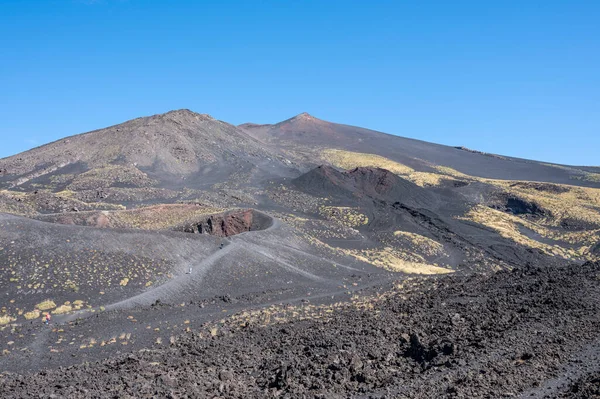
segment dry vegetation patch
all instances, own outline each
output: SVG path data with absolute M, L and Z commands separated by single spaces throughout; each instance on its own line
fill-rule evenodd
M 567 259 L 589 259 L 593 260 L 596 257 L 590 253 L 590 245 L 582 245 L 578 248 L 566 248 L 558 245 L 551 245 L 529 238 L 520 231 L 519 225 L 530 229 L 541 235 L 548 236 L 552 236 L 549 229 L 541 225 L 527 221 L 516 216 L 480 205 L 476 205 L 461 219 L 473 221 L 488 227 L 496 231 L 503 237 L 530 248 L 536 248 L 541 250 L 550 255 L 560 256 Z M 555 239 L 561 238 L 570 240 L 575 243 L 580 243 L 582 239 L 594 240 L 598 233 L 597 231 L 587 231 L 582 233 L 556 233 Z M 581 239 L 575 238 L 580 234 Z
M 539 222 L 546 225 L 558 227 L 570 221 L 578 221 L 586 224 L 600 227 L 600 189 L 565 185 L 551 184 L 544 184 L 543 186 L 538 183 L 491 180 L 487 182 L 495 185 L 511 195 L 524 200 L 535 204 L 541 208 L 549 211 L 550 216 Z
M 0 325 L 5 325 L 11 323 L 17 319 L 8 315 L 0 315 Z
M 547 211 L 547 215 L 535 223 L 531 223 L 523 217 L 503 217 L 504 220 L 509 220 L 529 228 L 544 237 L 576 245 L 589 246 L 598 241 L 598 233 L 600 229 L 600 189 L 559 184 L 504 180 L 480 178 L 468 175 L 451 168 L 443 166 L 433 166 L 440 173 L 416 172 L 410 173 L 407 177 L 417 184 L 424 186 L 432 186 L 439 185 L 442 180 L 448 178 L 453 178 L 465 181 L 475 181 L 495 186 L 505 194 L 536 205 L 541 209 Z M 559 231 L 555 228 L 573 225 L 581 225 L 578 231 L 570 232 Z M 586 248 L 581 248 L 572 254 L 570 249 L 565 251 L 573 257 L 582 256 Z M 529 242 L 531 247 L 535 241 L 525 237 L 518 240 Z M 490 218 L 488 213 L 488 220 L 494 219 L 498 222 L 499 215 Z M 504 222 L 503 232 L 508 235 L 508 231 Z M 551 246 L 551 253 L 557 253 L 556 249 Z M 510 235 L 515 238 L 515 234 Z
M 355 259 L 390 271 L 424 275 L 452 273 L 454 270 L 440 266 L 436 263 L 432 264 L 426 260 L 423 254 L 435 253 L 436 256 L 444 256 L 444 249 L 442 245 L 426 237 L 415 234 L 407 233 L 410 237 L 411 242 L 419 242 L 417 251 L 407 250 L 395 246 L 394 242 L 386 242 L 385 247 L 369 249 L 351 249 L 335 247 L 323 242 L 320 237 L 315 235 L 315 232 L 307 229 L 302 229 L 304 239 L 317 248 L 325 252 L 330 256 L 342 257 L 347 256 L 351 257 Z M 394 236 L 395 239 L 399 238 Z
M 128 211 L 114 212 L 110 214 L 111 225 L 114 227 L 133 228 L 148 230 L 157 230 L 168 229 L 187 222 L 191 222 L 200 217 L 212 214 L 224 212 L 225 209 L 206 206 L 172 204 L 174 205 L 161 205 L 146 207 Z
M 26 193 L 14 191 L 6 190 L 0 190 L 0 212 L 29 217 L 33 216 L 37 213 L 35 209 L 31 204 L 26 201 Z
M 407 176 L 409 180 L 421 187 L 439 186 L 445 180 L 456 180 L 446 176 L 435 173 L 427 172 L 413 172 Z
M 452 273 L 454 270 L 422 262 L 417 262 L 404 259 L 401 256 L 407 254 L 400 254 L 392 248 L 386 247 L 382 249 L 362 250 L 348 250 L 349 254 L 359 260 L 390 271 L 414 274 L 420 274 L 427 275 Z
M 370 311 L 374 311 L 376 305 L 393 297 L 402 297 L 418 290 L 426 284 L 427 278 L 409 277 L 395 283 L 392 289 L 373 295 L 353 295 L 349 301 L 337 302 L 331 304 L 315 305 L 310 304 L 294 305 L 272 305 L 265 308 L 245 310 L 217 321 L 208 322 L 201 326 L 200 338 L 208 338 L 223 335 L 228 335 L 235 331 L 246 329 L 251 326 L 263 328 L 269 326 L 305 320 L 319 320 L 326 321 L 339 312 L 344 310 L 351 309 Z
M 112 204 L 91 202 L 85 202 L 75 197 L 79 194 L 69 190 L 65 190 L 55 193 L 45 189 L 38 189 L 37 191 L 23 192 L 4 190 L 0 190 L 0 212 L 4 212 L 23 216 L 32 217 L 38 215 L 38 212 L 47 213 L 58 213 L 76 210 L 80 211 L 100 209 L 124 209 L 124 206 Z
M 91 248 L 80 248 L 67 251 L 46 251 L 39 253 L 35 248 L 9 247 L 0 249 L 0 276 L 8 292 L 16 291 L 35 296 L 40 303 L 33 308 L 43 311 L 57 308 L 55 298 L 44 297 L 49 290 L 55 295 L 68 295 L 71 299 L 76 292 L 102 292 L 120 287 L 120 283 L 126 278 L 128 287 L 145 288 L 150 280 L 153 284 L 170 277 L 168 273 L 172 268 L 172 262 L 160 256 L 144 256 L 135 254 L 148 252 L 142 241 L 130 248 L 133 253 L 123 251 L 105 252 Z M 84 301 L 78 299 L 69 304 L 74 310 L 85 306 Z M 60 310 L 69 311 L 65 306 Z
M 534 204 L 548 211 L 551 216 L 540 222 L 545 225 L 557 227 L 570 220 L 578 221 L 600 227 L 600 189 L 560 184 L 490 179 L 476 177 L 467 175 L 448 167 L 436 166 L 435 168 L 441 173 L 461 179 L 480 182 L 493 185 L 499 188 L 505 193 Z
M 363 250 L 353 249 L 348 249 L 333 247 L 312 236 L 307 236 L 307 240 L 313 245 L 337 256 L 350 256 L 362 262 L 368 263 L 374 266 L 395 272 L 400 272 L 414 274 L 428 275 L 453 273 L 454 270 L 433 264 L 427 263 L 423 256 L 413 252 L 403 251 L 396 248 L 388 247 Z
M 465 174 L 454 169 L 449 167 L 443 166 L 435 166 L 434 168 L 441 173 L 441 174 L 458 178 L 468 180 L 480 180 L 480 178 L 475 177 Z
M 575 179 L 579 180 L 595 182 L 600 182 L 600 173 L 592 173 L 586 172 L 582 177 L 578 177 Z
M 167 230 L 186 223 L 192 223 L 202 217 L 209 215 L 223 212 L 225 209 L 193 204 L 161 204 L 129 210 L 105 211 L 73 212 L 67 214 L 44 216 L 39 217 L 39 219 L 63 224 L 71 224 L 107 228 L 120 228 L 150 230 Z
M 31 320 L 39 318 L 41 314 L 39 310 L 32 310 L 34 311 L 24 313 L 24 316 L 26 320 Z
M 386 169 L 398 175 L 407 175 L 415 171 L 414 169 L 402 164 L 381 156 L 374 154 L 359 153 L 334 149 L 329 149 L 322 152 L 322 156 L 333 165 L 345 169 L 352 169 L 358 167 L 376 167 Z
M 360 208 L 354 207 L 326 206 L 321 206 L 319 209 L 319 213 L 327 219 L 337 221 L 345 226 L 354 228 L 362 226 L 368 224 L 369 220 L 368 217 L 360 212 Z
M 135 167 L 122 165 L 106 165 L 75 176 L 72 182 L 68 185 L 68 189 L 73 190 L 95 189 L 120 184 L 137 187 L 149 187 L 158 183 L 150 178 L 146 174 Z
M 56 303 L 52 300 L 46 300 L 36 305 L 35 308 L 40 310 L 43 311 L 44 311 L 56 308 L 57 307 Z
M 53 310 L 52 314 L 64 314 L 69 312 L 73 310 L 73 309 L 70 304 L 65 304 L 63 305 L 62 305 Z
M 416 184 L 422 187 L 433 186 L 438 186 L 445 180 L 456 180 L 455 177 L 460 177 L 461 173 L 449 168 L 440 168 L 440 173 L 415 171 L 413 168 L 398 162 L 389 159 L 379 155 L 373 154 L 354 152 L 336 149 L 328 149 L 321 152 L 321 157 L 326 161 L 339 168 L 346 169 L 352 169 L 358 167 L 373 167 L 382 168 L 411 181 Z
M 547 217 L 542 223 L 549 226 L 559 226 L 566 221 L 573 220 L 595 225 L 600 228 L 600 189 L 560 184 L 490 179 L 476 177 L 467 175 L 448 167 L 436 166 L 435 168 L 442 173 L 465 180 L 481 182 L 495 186 L 507 194 L 535 204 L 539 207 L 548 211 L 551 216 Z
M 440 255 L 444 253 L 444 246 L 438 242 L 432 239 L 419 234 L 401 231 L 394 232 L 394 236 L 402 239 L 408 242 L 419 249 L 422 252 L 429 256 Z

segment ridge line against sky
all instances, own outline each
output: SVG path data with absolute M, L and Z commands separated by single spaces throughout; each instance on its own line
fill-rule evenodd
M 457 2 L 337 1 L 210 1 L 104 0 L 40 1 L 6 0 L 0 3 L 0 136 L 0 158 L 68 136 L 175 109 L 186 108 L 232 123 L 276 123 L 304 111 L 321 119 L 447 145 L 461 145 L 485 152 L 572 165 L 600 165 L 600 73 L 600 1 L 510 1 L 497 4 L 467 0 Z

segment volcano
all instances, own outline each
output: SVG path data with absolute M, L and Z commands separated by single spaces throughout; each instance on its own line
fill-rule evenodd
M 425 142 L 327 121 L 303 113 L 279 123 L 234 125 L 187 110 L 177 110 L 66 138 L 0 160 L 0 336 L 2 346 L 0 388 L 1 397 L 153 397 L 434 397 L 575 395 L 572 387 L 593 393 L 600 348 L 600 250 L 600 167 L 551 164 Z M 50 326 L 42 323 L 46 314 L 51 314 Z

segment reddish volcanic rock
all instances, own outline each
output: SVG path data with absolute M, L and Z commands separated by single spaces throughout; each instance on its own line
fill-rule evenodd
M 228 237 L 250 231 L 263 230 L 270 222 L 270 217 L 250 209 L 244 210 L 237 210 L 219 214 L 209 215 L 204 219 L 198 220 L 192 223 L 188 223 L 175 229 L 190 233 L 205 234 L 213 235 L 221 237 Z
M 205 221 L 197 225 L 198 233 L 214 235 L 222 237 L 227 237 L 246 232 L 251 230 L 253 215 L 251 210 L 245 210 L 247 211 L 236 212 L 223 215 L 215 215 L 211 216 Z

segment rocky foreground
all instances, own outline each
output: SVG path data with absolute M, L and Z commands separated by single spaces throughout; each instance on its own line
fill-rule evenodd
M 529 267 L 487 275 L 455 276 L 423 280 L 411 289 L 408 283 L 392 287 L 384 294 L 374 294 L 361 300 L 361 306 L 344 306 L 325 319 L 293 320 L 263 327 L 250 323 L 227 321 L 210 335 L 192 331 L 177 338 L 168 346 L 67 368 L 48 370 L 30 375 L 1 374 L 0 396 L 4 398 L 38 397 L 143 398 L 157 397 L 186 398 L 194 397 L 249 398 L 279 397 L 284 398 L 408 397 L 421 398 L 454 397 L 597 397 L 600 392 L 600 262 L 581 265 Z

